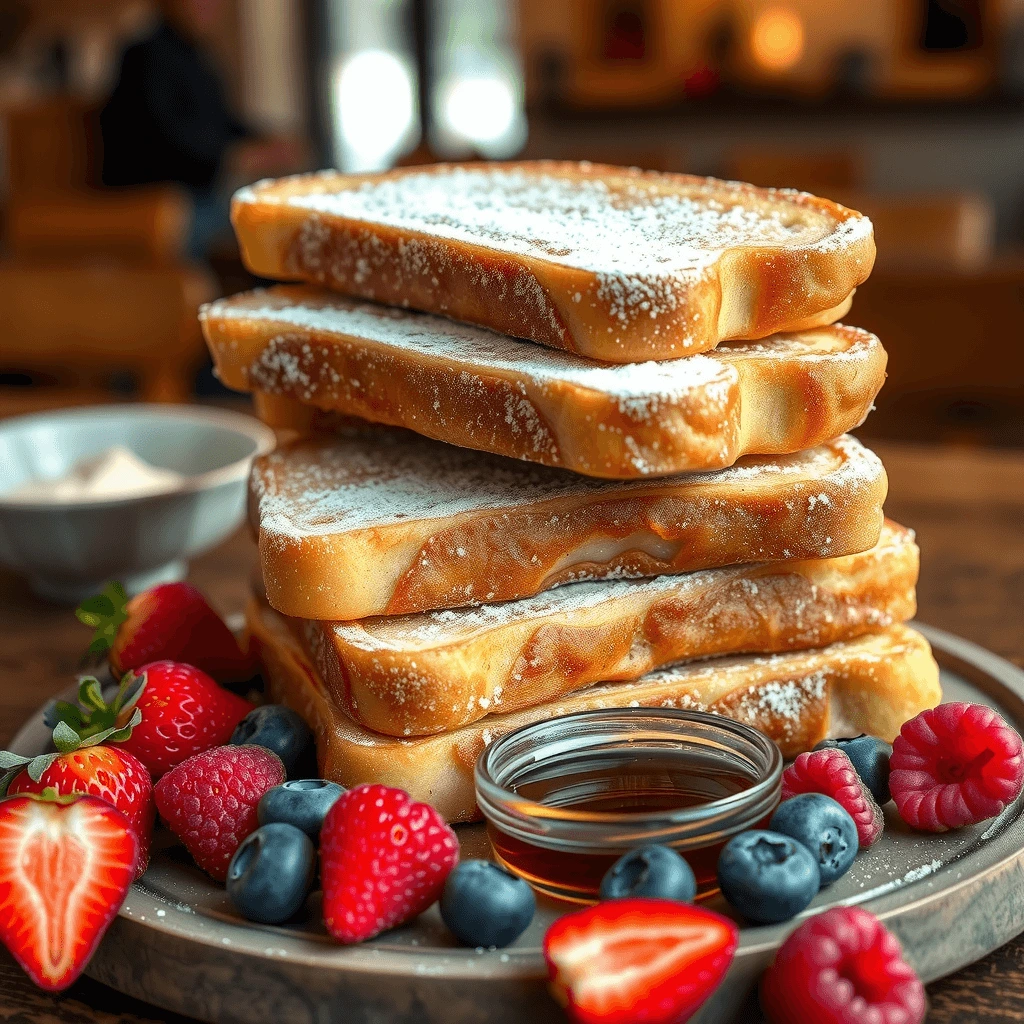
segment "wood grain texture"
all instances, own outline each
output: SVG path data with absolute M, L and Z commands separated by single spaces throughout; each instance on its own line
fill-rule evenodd
M 917 529 L 923 561 L 919 592 L 920 618 L 981 644 L 1024 666 L 1024 631 L 1020 628 L 1024 597 L 1024 453 L 877 445 L 890 474 L 889 516 Z M 0 742 L 5 742 L 36 707 L 71 681 L 89 634 L 66 609 L 49 606 L 30 596 L 18 579 L 0 572 L 0 616 L 4 637 L 0 650 Z M 137 1002 L 86 978 L 60 997 L 35 990 L 5 952 L 0 949 L 0 1024 L 123 1024 L 159 1020 L 184 1024 L 184 1019 Z M 1020 937 L 978 963 L 929 986 L 929 1024 L 1005 1024 L 1024 1021 L 1024 937 Z M 256 555 L 251 539 L 242 532 L 193 565 L 192 579 L 225 614 L 242 609 Z

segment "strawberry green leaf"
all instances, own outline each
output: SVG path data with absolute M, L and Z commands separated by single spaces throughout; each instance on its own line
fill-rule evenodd
M 102 624 L 104 620 L 110 618 L 114 613 L 114 605 L 106 595 L 100 594 L 85 600 L 75 611 L 76 618 L 85 625 L 95 628 Z
M 81 745 L 81 739 L 78 733 L 65 722 L 58 722 L 53 731 L 53 742 L 59 752 L 63 754 L 69 753 L 78 749 Z
M 102 655 L 106 653 L 112 645 L 113 640 L 112 636 L 106 634 L 106 632 L 102 632 L 94 636 L 87 649 L 87 654 L 92 655 Z
M 129 738 L 133 730 L 142 720 L 142 713 L 140 709 L 135 708 L 131 717 L 125 725 L 120 727 L 110 727 L 90 737 L 80 745 L 85 746 L 95 746 L 108 741 L 113 742 L 121 742 Z
M 145 673 L 137 676 L 133 672 L 128 672 L 122 677 L 115 703 L 118 715 L 135 706 L 145 689 L 147 682 Z
M 0 770 L 6 771 L 14 769 L 19 769 L 23 767 L 28 763 L 30 759 L 13 753 L 8 751 L 0 751 Z
M 28 764 L 27 769 L 28 774 L 32 781 L 38 783 L 42 776 L 58 756 L 58 753 L 50 753 L 33 758 Z
M 79 621 L 96 630 L 89 646 L 89 654 L 102 654 L 112 646 L 120 626 L 127 618 L 127 597 L 121 584 L 115 581 L 108 584 L 100 594 L 86 600 L 80 605 L 75 614 Z
M 79 733 L 85 722 L 82 711 L 77 705 L 66 701 L 55 701 L 44 711 L 44 722 L 51 730 L 60 722 L 64 722 Z
M 105 708 L 101 687 L 98 680 L 91 676 L 86 676 L 79 679 L 78 700 L 86 709 L 101 710 Z
M 78 695 L 83 707 L 64 701 L 56 701 L 48 707 L 44 717 L 47 725 L 52 727 L 54 744 L 63 753 L 105 742 L 121 742 L 129 738 L 133 729 L 142 721 L 142 712 L 136 705 L 146 686 L 145 674 L 137 676 L 129 672 L 121 680 L 116 694 L 110 704 L 104 700 L 100 683 L 94 677 L 86 676 L 80 679 Z
M 125 725 L 113 731 L 109 738 L 113 742 L 122 742 L 130 737 L 133 729 L 141 723 L 143 717 L 141 709 L 135 707 L 132 712 L 131 716 Z

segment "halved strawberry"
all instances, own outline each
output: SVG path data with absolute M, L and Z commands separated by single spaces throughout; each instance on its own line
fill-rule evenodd
M 679 1024 L 687 1020 L 720 984 L 732 960 L 738 940 L 737 925 L 712 911 L 675 901 L 639 899 L 608 901 L 556 920 L 547 933 L 543 944 L 554 995 L 580 1024 Z
M 195 666 L 222 683 L 248 680 L 257 672 L 254 659 L 241 649 L 234 635 L 198 589 L 185 582 L 157 586 L 128 600 L 120 583 L 110 583 L 101 594 L 84 601 L 76 613 L 80 621 L 96 630 L 89 651 L 95 655 L 109 651 L 110 666 L 116 677 L 152 661 L 170 660 Z
M 51 800 L 21 795 L 0 801 L 0 939 L 37 985 L 53 992 L 70 986 L 81 973 L 122 904 L 135 875 L 139 843 L 125 816 L 103 800 L 88 796 Z
M 150 773 L 138 759 L 126 751 L 103 745 L 87 745 L 52 755 L 43 755 L 31 761 L 13 777 L 7 791 L 9 795 L 30 794 L 43 795 L 48 789 L 61 796 L 80 794 L 94 796 L 110 804 L 123 813 L 135 831 L 139 842 L 138 877 L 144 873 L 148 864 L 149 852 L 156 812 Z

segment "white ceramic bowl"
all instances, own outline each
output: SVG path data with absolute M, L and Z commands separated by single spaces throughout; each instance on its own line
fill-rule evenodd
M 274 432 L 252 417 L 227 411 L 186 406 L 114 405 L 22 416 L 0 421 L 0 563 L 27 576 L 30 587 L 44 598 L 73 603 L 98 591 L 109 580 L 119 579 L 130 593 L 185 575 L 187 559 L 217 544 L 235 530 L 245 514 L 248 471 L 253 457 L 274 447 Z M 180 486 L 143 496 L 66 502 L 25 501 L 7 494 L 28 480 L 60 477 L 79 461 L 101 453 L 114 446 L 124 446 L 149 464 L 178 472 L 186 478 Z

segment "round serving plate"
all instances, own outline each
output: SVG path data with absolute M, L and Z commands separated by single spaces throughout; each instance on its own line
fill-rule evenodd
M 310 898 L 302 919 L 285 927 L 252 925 L 238 917 L 223 891 L 194 866 L 166 830 L 158 830 L 149 871 L 135 885 L 88 968 L 90 977 L 159 1007 L 218 1024 L 341 1024 L 450 1024 L 564 1021 L 548 992 L 540 942 L 550 921 L 574 907 L 541 897 L 533 925 L 513 946 L 497 952 L 457 947 L 434 907 L 413 923 L 360 946 L 340 947 L 322 929 L 316 895 Z M 848 874 L 819 895 L 801 918 L 836 904 L 862 904 L 884 920 L 901 939 L 908 959 L 926 982 L 973 962 L 1024 930 L 1024 796 L 991 822 L 937 837 L 909 832 L 888 804 L 884 837 L 873 848 L 860 854 Z M 1024 671 L 974 644 L 937 629 L 921 626 L 933 645 L 942 673 L 944 699 L 982 702 L 994 707 L 1024 733 Z M 747 1020 L 755 981 L 796 922 L 745 929 L 728 978 L 694 1020 L 706 1023 Z M 39 712 L 14 739 L 13 750 L 27 755 L 45 750 L 49 737 Z M 482 825 L 457 827 L 463 857 L 489 857 L 489 845 Z M 721 899 L 708 905 L 728 912 Z

